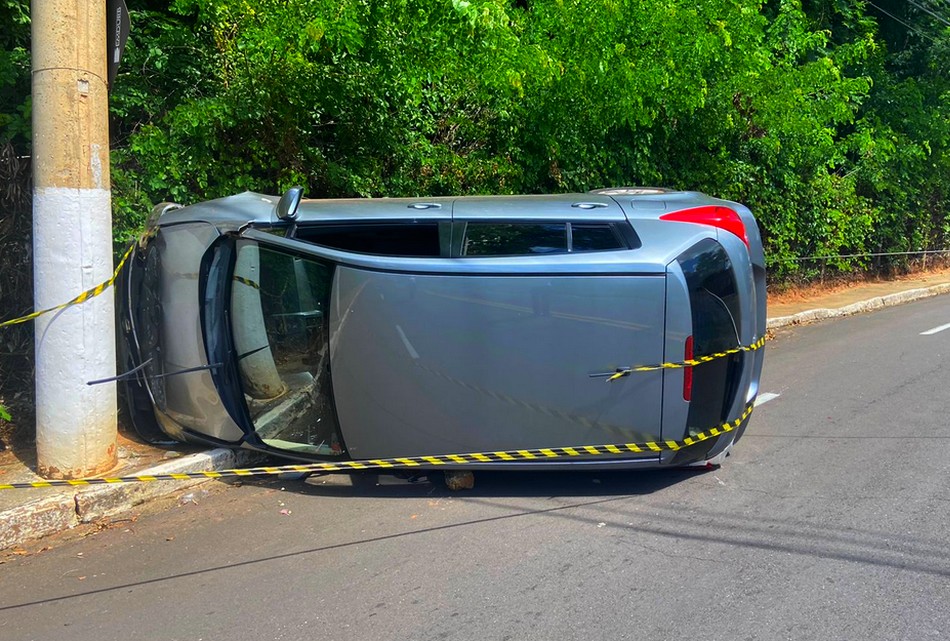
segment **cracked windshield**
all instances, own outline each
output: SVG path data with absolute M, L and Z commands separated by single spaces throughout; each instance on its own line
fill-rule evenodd
M 332 275 L 332 267 L 259 246 L 253 242 L 240 245 L 235 263 L 231 302 L 232 328 L 244 394 L 256 433 L 267 445 L 301 454 L 336 456 L 344 453 L 329 402 L 329 350 L 326 310 Z

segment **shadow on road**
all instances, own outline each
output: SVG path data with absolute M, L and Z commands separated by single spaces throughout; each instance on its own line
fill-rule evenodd
M 307 495 L 346 498 L 350 497 L 385 498 L 452 497 L 462 498 L 485 497 L 543 497 L 634 496 L 651 494 L 704 473 L 705 470 L 672 469 L 644 471 L 476 471 L 474 488 L 460 491 L 451 491 L 446 487 L 440 470 L 430 477 L 423 472 L 416 476 L 403 477 L 372 472 L 314 475 L 305 480 L 268 480 L 252 481 L 266 487 L 278 481 L 285 490 Z

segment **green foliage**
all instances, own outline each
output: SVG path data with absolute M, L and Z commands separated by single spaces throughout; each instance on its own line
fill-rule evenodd
M 725 85 L 726 92 L 716 95 L 716 105 L 728 105 L 723 116 L 734 126 L 709 129 L 712 136 L 723 135 L 717 154 L 696 186 L 745 203 L 759 213 L 771 266 L 780 273 L 798 268 L 794 256 L 831 255 L 864 251 L 864 240 L 874 224 L 867 203 L 857 198 L 842 134 L 854 125 L 861 104 L 872 87 L 869 77 L 844 73 L 845 62 L 859 62 L 869 54 L 869 42 L 859 41 L 830 50 L 829 33 L 809 29 L 807 17 L 795 2 L 781 2 L 763 34 L 764 49 L 756 67 Z M 695 174 L 683 179 L 696 180 Z
M 4 25 L 4 29 L 0 32 L 0 144 L 11 142 L 21 148 L 25 148 L 29 145 L 30 133 L 30 65 L 29 44 L 30 32 L 29 9 L 29 0 L 0 0 L 0 24 Z
M 950 239 L 950 29 L 936 17 L 900 0 L 845 2 L 841 0 L 515 0 L 174 0 L 129 0 L 134 28 L 112 93 L 113 193 L 117 241 L 133 236 L 155 201 L 193 202 L 248 189 L 276 194 L 292 184 L 304 184 L 312 197 L 567 191 L 622 184 L 651 184 L 698 190 L 747 203 L 759 217 L 773 276 L 783 279 L 811 266 L 795 257 L 944 248 Z M 27 0 L 0 0 L 0 71 L 0 140 L 11 140 L 26 153 L 29 147 L 29 21 Z M 839 270 L 867 267 L 865 259 L 837 259 L 821 263 Z

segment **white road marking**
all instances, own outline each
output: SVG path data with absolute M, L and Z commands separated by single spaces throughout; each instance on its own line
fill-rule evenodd
M 754 406 L 757 407 L 766 403 L 779 397 L 781 395 L 778 393 L 773 393 L 767 392 L 759 395 L 756 399 Z
M 945 330 L 950 329 L 950 323 L 949 323 L 931 329 L 920 333 L 920 335 L 926 336 L 935 334 Z
M 396 325 L 397 332 L 398 332 L 402 341 L 408 352 L 413 359 L 419 359 L 419 355 L 412 345 L 409 341 L 402 329 L 399 325 Z

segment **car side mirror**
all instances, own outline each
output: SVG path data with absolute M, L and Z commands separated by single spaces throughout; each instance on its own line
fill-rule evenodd
M 288 189 L 281 197 L 276 207 L 276 214 L 280 220 L 289 221 L 293 221 L 296 217 L 299 204 L 303 194 L 303 187 L 297 186 Z

